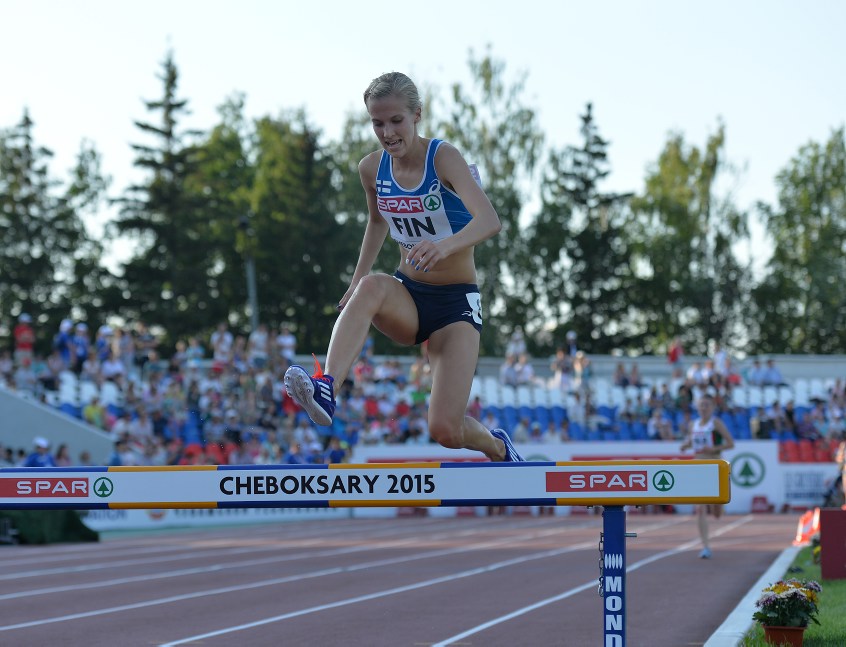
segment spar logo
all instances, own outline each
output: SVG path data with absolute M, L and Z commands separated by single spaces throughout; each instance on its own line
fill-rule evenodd
M 598 471 L 546 472 L 546 492 L 648 492 L 647 471 L 643 470 L 604 470 Z
M 377 198 L 378 207 L 380 211 L 390 213 L 402 214 L 419 213 L 425 213 L 424 204 L 422 198 L 415 196 L 409 197 L 389 197 L 391 198 L 381 197 Z
M 58 477 L 50 478 L 44 477 L 42 478 L 8 478 L 0 479 L 0 498 L 86 498 L 89 493 L 87 478 L 71 477 Z

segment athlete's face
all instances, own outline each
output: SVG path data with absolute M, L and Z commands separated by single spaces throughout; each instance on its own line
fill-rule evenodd
M 419 110 L 415 113 L 411 112 L 407 106 L 405 99 L 396 95 L 392 95 L 387 97 L 370 100 L 367 106 L 374 132 L 385 150 L 392 156 L 400 156 L 407 152 L 413 143 L 417 134 L 416 125 L 420 117 Z
M 700 398 L 697 404 L 697 410 L 701 418 L 709 419 L 713 413 L 715 406 L 713 401 L 709 398 Z

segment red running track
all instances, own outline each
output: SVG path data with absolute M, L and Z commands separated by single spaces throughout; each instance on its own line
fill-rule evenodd
M 597 593 L 600 516 L 540 517 L 499 516 L 483 518 L 439 518 L 357 519 L 292 522 L 106 538 L 98 544 L 0 547 L 0 645 L 28 646 L 273 645 L 414 646 L 444 644 L 487 646 L 602 645 L 602 602 Z M 627 619 L 628 646 L 702 645 L 794 536 L 796 518 L 778 515 L 734 516 L 711 522 L 714 559 L 700 560 L 695 517 L 684 515 L 628 515 L 627 530 L 639 536 L 628 540 Z

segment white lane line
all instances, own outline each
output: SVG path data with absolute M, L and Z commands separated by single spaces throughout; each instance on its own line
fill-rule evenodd
M 414 584 L 346 599 L 252 622 L 185 638 L 164 644 L 160 647 L 168 647 L 185 644 L 273 623 L 300 616 L 324 611 L 344 606 L 439 584 L 493 571 L 537 559 L 543 559 L 581 550 L 594 548 L 597 544 L 595 539 L 565 548 L 552 550 L 512 559 Z M 648 525 L 636 531 L 642 533 L 653 530 L 658 530 L 682 523 L 686 520 L 677 519 Z M 508 542 L 512 543 L 518 538 L 508 538 Z M 597 586 L 596 582 L 591 582 L 589 586 Z
M 534 532 L 520 536 L 510 536 L 494 541 L 477 543 L 459 548 L 439 550 L 346 566 L 325 569 L 241 585 L 211 589 L 119 606 L 36 620 L 10 625 L 0 626 L 0 631 L 5 631 L 108 614 L 166 604 L 174 602 L 271 586 L 331 575 L 351 572 L 442 556 L 451 555 L 509 544 L 519 541 L 559 534 L 566 534 L 570 528 L 554 528 L 546 531 Z M 575 546 L 564 551 L 582 549 Z M 547 555 L 542 552 L 539 558 Z
M 537 602 L 500 617 L 479 625 L 432 645 L 432 647 L 445 647 L 458 641 L 502 623 L 556 602 L 563 600 L 583 591 L 598 586 L 598 580 L 593 580 L 557 595 Z M 627 567 L 626 572 L 630 573 L 652 563 L 691 549 L 699 545 L 701 540 L 695 539 L 670 550 L 664 551 L 639 561 Z M 749 515 L 712 533 L 712 538 L 728 532 L 752 520 L 753 516 Z
M 275 551 L 305 546 L 316 548 L 321 544 L 332 544 L 333 539 L 322 536 L 318 537 L 310 536 L 299 537 L 295 540 L 285 539 L 275 544 L 265 544 L 234 548 L 212 550 L 189 546 L 185 546 L 175 555 L 161 556 L 154 559 L 135 559 L 105 562 L 99 559 L 99 555 L 91 555 L 97 559 L 96 563 L 76 566 L 66 566 L 8 573 L 0 575 L 0 581 L 4 581 L 52 575 L 59 575 L 103 570 L 118 566 L 122 567 L 138 565 L 148 566 L 157 563 L 226 557 L 245 554 Z M 396 535 L 403 536 L 411 533 L 409 529 L 385 529 L 372 533 L 368 538 Z M 166 549 L 170 552 L 179 551 L 177 545 Z M 382 547 L 380 543 L 374 547 Z M 132 550 L 133 555 L 139 554 Z
M 230 569 L 316 558 L 334 556 L 408 546 L 421 542 L 418 536 L 403 539 L 379 539 L 378 543 L 370 542 L 365 545 L 297 553 L 258 559 L 236 561 L 202 567 L 188 568 L 177 570 L 84 583 L 79 583 L 0 594 L 0 601 L 33 596 L 102 588 L 140 582 L 144 582 L 220 571 Z M 428 536 L 425 542 L 430 543 L 454 537 L 459 537 L 479 533 L 477 528 L 467 528 L 462 526 L 460 532 L 450 531 Z M 369 540 L 381 535 L 397 534 L 401 536 L 408 533 L 398 533 L 395 529 L 392 533 L 384 531 L 370 535 Z M 580 525 L 568 526 L 567 530 L 581 529 L 586 526 Z M 561 527 L 549 532 L 561 532 Z

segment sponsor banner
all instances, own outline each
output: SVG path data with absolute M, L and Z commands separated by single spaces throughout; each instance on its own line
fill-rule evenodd
M 419 463 L 328 466 L 284 466 L 149 468 L 115 468 L 86 475 L 84 471 L 64 472 L 59 468 L 0 471 L 0 507 L 22 508 L 57 507 L 82 509 L 109 508 L 334 507 L 371 506 L 572 505 L 679 502 L 684 503 L 714 503 L 728 500 L 728 465 L 722 461 L 607 461 L 570 463 L 540 462 L 512 463 Z
M 736 441 L 735 449 L 722 455 L 731 464 L 731 501 L 724 506 L 727 513 L 750 513 L 753 497 L 763 495 L 779 509 L 785 502 L 784 469 L 791 464 L 781 465 L 778 460 L 778 442 L 771 440 L 755 441 Z M 691 459 L 691 455 L 682 453 L 680 449 L 681 441 L 601 441 L 540 444 L 519 444 L 516 449 L 529 461 L 561 461 L 658 460 Z M 398 460 L 479 461 L 480 453 L 467 450 L 449 450 L 436 445 L 412 446 L 362 446 L 355 449 L 353 460 L 357 462 L 379 462 L 390 459 Z M 686 504 L 679 509 L 688 510 Z
M 95 531 L 140 530 L 221 526 L 336 518 L 347 518 L 351 511 L 337 508 L 232 508 L 228 509 L 101 509 L 84 511 L 80 513 L 86 526 Z

